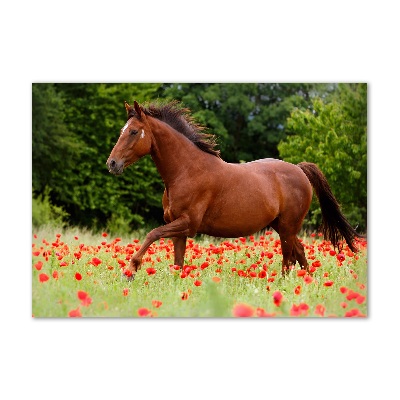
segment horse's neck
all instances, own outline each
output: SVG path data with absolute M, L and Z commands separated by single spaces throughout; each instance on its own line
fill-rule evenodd
M 196 165 L 196 160 L 200 160 L 204 157 L 204 153 L 188 139 L 183 135 L 177 132 L 168 125 L 153 118 L 151 126 L 154 140 L 152 147 L 151 156 L 164 182 L 167 186 L 172 182 L 176 180 L 183 171 L 187 173 L 190 168 L 198 168 Z

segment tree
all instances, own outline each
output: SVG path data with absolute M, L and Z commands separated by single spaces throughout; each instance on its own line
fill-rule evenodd
M 367 223 L 367 84 L 338 84 L 337 90 L 325 100 L 317 97 L 312 102 L 313 110 L 304 110 L 296 109 L 291 113 L 287 126 L 289 134 L 278 146 L 280 156 L 286 161 L 296 164 L 302 161 L 307 161 L 316 163 L 326 176 L 335 196 L 341 204 L 345 214 L 353 225 L 359 225 L 360 229 L 366 229 Z M 313 218 L 309 221 L 313 224 L 320 224 L 320 213 L 318 205 L 314 203 L 311 214 Z
M 78 137 L 71 131 L 68 128 L 65 122 L 65 107 L 64 100 L 61 94 L 56 91 L 54 84 L 48 83 L 40 84 L 32 83 L 32 186 L 35 194 L 44 193 L 46 187 L 56 187 L 53 172 L 61 167 L 70 168 L 79 158 L 79 152 L 82 144 Z
M 311 106 L 311 98 L 318 90 L 322 94 L 331 90 L 328 85 L 320 84 L 288 83 L 208 83 L 196 84 L 192 83 L 176 84 L 163 84 L 159 93 L 166 97 L 181 100 L 186 107 L 190 108 L 199 122 L 208 127 L 211 132 L 217 135 L 222 156 L 228 162 L 250 161 L 256 159 L 271 157 L 278 157 L 277 145 L 286 135 L 286 120 L 294 106 L 304 109 Z

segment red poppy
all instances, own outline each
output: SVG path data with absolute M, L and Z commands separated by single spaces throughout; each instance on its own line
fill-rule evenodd
M 277 314 L 273 313 L 267 313 L 264 309 L 259 307 L 259 308 L 256 309 L 256 315 L 259 317 L 273 317 Z
M 327 287 L 329 287 L 333 285 L 334 283 L 334 281 L 330 280 L 326 281 L 325 281 L 323 285 Z
M 82 279 L 82 275 L 78 272 L 76 273 L 75 274 L 75 279 L 79 281 Z
M 36 251 L 32 253 L 34 256 L 39 256 L 40 255 L 40 251 Z
M 360 289 L 365 289 L 365 285 L 359 282 L 357 282 L 357 286 L 358 285 Z
M 194 285 L 197 286 L 201 286 L 202 285 L 202 281 L 198 280 L 196 280 L 195 282 L 194 280 Z
M 47 282 L 45 281 L 49 280 L 49 276 L 47 274 L 43 273 L 42 272 L 39 276 L 39 281 L 42 282 Z
M 148 275 L 154 275 L 156 273 L 156 269 L 154 268 L 147 268 L 146 271 Z
M 54 279 L 58 279 L 58 271 L 56 270 L 54 271 L 53 271 L 52 275 Z
M 339 287 L 341 288 L 339 289 L 342 294 L 346 293 L 348 290 L 347 288 L 342 286 L 343 287 Z
M 137 311 L 138 316 L 142 317 L 151 316 L 151 310 L 150 310 L 146 308 L 139 308 Z
M 43 262 L 42 261 L 38 261 L 34 266 L 37 270 L 41 270 L 43 265 Z
M 102 235 L 103 237 L 107 237 L 109 235 L 105 232 L 103 232 Z
M 193 269 L 189 266 L 187 266 L 183 268 L 183 270 L 186 274 L 190 274 L 190 273 L 192 270 Z
M 221 278 L 214 276 L 216 277 L 212 277 L 212 280 L 217 283 L 219 283 L 221 280 Z
M 305 269 L 303 269 L 298 271 L 297 270 L 297 275 L 298 277 L 305 276 L 307 272 Z
M 78 291 L 77 293 L 77 297 L 81 300 L 81 304 L 84 306 L 88 306 L 92 303 L 92 299 L 89 297 L 88 293 L 87 293 L 83 291 Z
M 82 317 L 82 315 L 80 311 L 80 308 L 78 307 L 79 308 L 69 311 L 68 316 L 71 317 Z
M 158 300 L 152 300 L 152 303 L 153 307 L 158 308 L 162 305 L 162 302 Z
M 95 257 L 93 257 L 91 261 L 89 263 L 97 267 L 98 265 L 102 263 L 102 262 L 99 258 Z
M 233 308 L 232 313 L 234 317 L 249 317 L 253 316 L 254 312 L 254 309 L 250 306 L 246 304 L 240 303 L 242 304 L 236 304 Z
M 274 303 L 278 308 L 281 304 L 283 299 L 283 296 L 281 292 L 279 291 L 277 291 L 273 293 L 273 299 Z
M 355 300 L 358 304 L 362 304 L 365 300 L 366 297 L 359 294 L 357 298 Z
M 291 309 L 290 311 L 290 315 L 293 316 L 299 316 L 304 315 L 305 317 L 308 313 L 309 307 L 306 303 L 300 303 L 299 305 L 293 304 Z
M 358 293 L 352 290 L 349 290 L 348 295 L 347 293 L 346 299 L 350 301 L 350 300 L 357 299 L 357 298 L 359 295 Z
M 361 310 L 356 309 L 352 309 L 350 310 L 345 313 L 345 317 L 364 317 L 366 316 L 359 311 Z
M 60 267 L 68 266 L 68 263 L 64 261 L 62 262 L 60 262 L 59 266 L 60 264 Z
M 203 270 L 209 266 L 209 263 L 207 262 L 203 262 L 205 263 L 202 263 L 200 267 L 201 269 L 202 270 Z
M 317 315 L 321 315 L 319 316 L 323 317 L 325 312 L 325 307 L 323 306 L 324 305 L 318 304 L 315 309 L 315 314 Z
M 301 293 L 301 286 L 299 285 L 295 287 L 294 292 L 297 296 L 298 295 Z
M 313 282 L 313 278 L 311 276 L 307 275 L 305 275 L 303 279 L 306 284 L 311 284 L 309 283 Z
M 340 262 L 343 262 L 345 259 L 345 255 L 343 253 L 339 253 L 336 257 L 338 258 L 336 259 Z
M 123 294 L 124 296 L 128 296 L 129 292 L 129 289 L 128 288 L 124 288 L 123 290 Z
M 124 275 L 127 277 L 131 277 L 132 275 L 132 271 L 131 271 L 127 269 L 124 270 Z
M 264 269 L 262 270 L 258 273 L 258 277 L 262 279 L 266 277 L 267 274 L 265 270 Z
M 317 268 L 321 266 L 321 262 L 318 260 L 317 260 L 313 262 L 312 265 L 313 267 Z
M 290 310 L 290 315 L 293 316 L 297 316 L 301 315 L 301 311 L 298 305 L 294 304 L 293 304 Z

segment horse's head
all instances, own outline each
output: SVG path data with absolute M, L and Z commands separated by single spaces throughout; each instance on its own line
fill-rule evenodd
M 150 153 L 152 140 L 151 139 L 152 134 L 145 113 L 136 101 L 134 103 L 134 108 L 125 102 L 125 107 L 128 114 L 128 120 L 121 130 L 119 138 L 112 151 L 106 163 L 110 173 L 121 175 L 124 169 L 138 160 L 145 155 Z

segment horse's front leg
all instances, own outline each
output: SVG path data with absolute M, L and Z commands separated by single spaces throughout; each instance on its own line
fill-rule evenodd
M 141 267 L 141 262 L 143 257 L 147 250 L 153 242 L 166 237 L 174 237 L 178 242 L 178 260 L 175 252 L 175 260 L 178 261 L 181 259 L 183 265 L 184 247 L 185 249 L 186 238 L 190 233 L 190 220 L 187 215 L 183 215 L 170 223 L 164 226 L 153 229 L 152 231 L 148 233 L 144 242 L 138 252 L 133 255 L 130 261 L 128 269 L 125 272 L 129 280 L 133 280 L 137 272 Z M 183 247 L 183 253 L 181 252 Z

